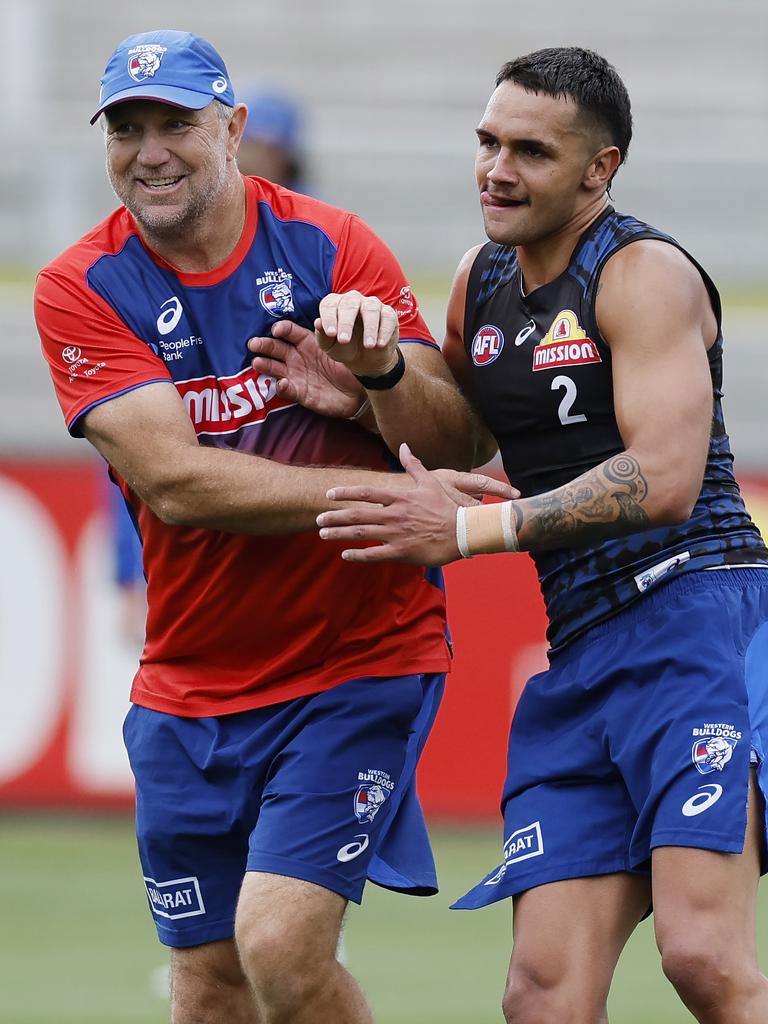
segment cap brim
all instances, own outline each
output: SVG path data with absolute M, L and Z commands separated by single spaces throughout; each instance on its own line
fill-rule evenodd
M 168 86 L 137 85 L 136 87 L 124 90 L 111 96 L 99 107 L 90 120 L 90 124 L 94 124 L 101 114 L 106 110 L 117 104 L 130 100 L 143 100 L 160 102 L 185 109 L 199 110 L 205 107 L 216 98 L 209 93 L 201 93 L 196 91 Z

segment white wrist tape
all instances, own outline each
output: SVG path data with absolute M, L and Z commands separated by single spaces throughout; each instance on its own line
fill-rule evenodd
M 514 552 L 519 551 L 519 543 L 512 515 L 513 511 L 511 500 L 506 502 L 458 508 L 456 518 L 456 538 L 459 551 L 464 559 L 479 554 L 505 551 Z
M 466 507 L 458 506 L 456 516 L 456 536 L 458 549 L 463 558 L 469 558 L 473 555 L 468 546 L 466 519 Z

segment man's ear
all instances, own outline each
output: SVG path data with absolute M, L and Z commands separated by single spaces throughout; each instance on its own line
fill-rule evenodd
M 620 150 L 615 146 L 607 146 L 598 151 L 592 159 L 586 169 L 583 181 L 584 187 L 590 191 L 604 190 L 609 187 L 611 180 L 621 163 L 621 157 Z
M 236 105 L 227 127 L 228 132 L 227 155 L 229 160 L 234 160 L 237 154 L 245 126 L 248 112 L 246 105 L 241 103 Z

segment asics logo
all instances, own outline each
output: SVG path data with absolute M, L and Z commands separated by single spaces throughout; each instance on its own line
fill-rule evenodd
M 687 800 L 682 807 L 682 812 L 684 816 L 691 817 L 702 813 L 708 809 L 718 801 L 723 793 L 723 789 L 722 785 L 716 784 L 711 784 L 699 787 L 699 791 Z
M 530 320 L 518 333 L 515 338 L 514 341 L 515 346 L 521 346 L 526 340 L 536 328 L 534 321 Z
M 157 320 L 157 329 L 161 335 L 166 335 L 175 329 L 181 318 L 183 310 L 182 305 L 177 296 L 173 296 L 161 305 L 161 310 L 163 310 Z
M 337 853 L 337 860 L 343 863 L 353 860 L 366 850 L 369 844 L 369 836 L 365 834 L 359 834 L 354 837 L 355 840 L 362 840 L 362 842 L 352 842 L 341 847 Z

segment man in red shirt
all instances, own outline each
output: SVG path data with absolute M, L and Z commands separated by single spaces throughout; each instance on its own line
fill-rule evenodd
M 393 255 L 364 223 L 353 215 L 238 171 L 236 157 L 247 109 L 236 103 L 226 66 L 210 44 L 188 33 L 158 30 L 123 40 L 107 63 L 96 119 L 102 118 L 110 180 L 123 206 L 40 272 L 35 317 L 69 431 L 86 437 L 106 459 L 141 534 L 148 585 L 147 635 L 124 733 L 137 783 L 137 829 L 148 897 L 161 941 L 172 947 L 173 1022 L 368 1022 L 372 1018 L 357 984 L 334 958 L 346 900 L 360 901 L 366 877 L 393 889 L 424 894 L 435 891 L 434 868 L 413 783 L 414 768 L 436 710 L 449 657 L 440 577 L 417 566 L 382 566 L 372 571 L 345 563 L 313 530 L 329 485 L 388 480 L 397 445 L 406 438 L 427 463 L 469 466 L 468 415 Z M 338 386 L 329 402 L 304 394 L 300 406 L 289 386 L 254 368 L 248 339 L 274 334 L 277 347 L 312 325 L 328 293 L 341 300 L 360 343 L 348 346 L 347 367 L 325 362 Z M 490 481 L 449 470 L 440 477 L 448 490 L 469 503 Z M 442 383 L 438 397 L 425 401 L 425 381 Z

